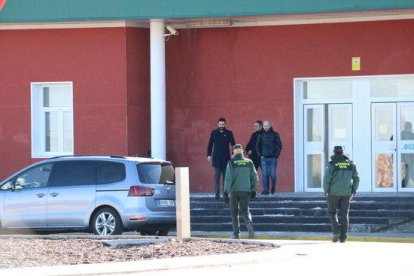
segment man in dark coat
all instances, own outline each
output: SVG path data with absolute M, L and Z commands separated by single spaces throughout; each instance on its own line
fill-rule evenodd
M 249 141 L 245 149 L 249 159 L 251 159 L 254 164 L 256 171 L 257 171 L 260 166 L 260 160 L 256 150 L 256 147 L 258 136 L 262 133 L 263 123 L 261 120 L 257 120 L 254 124 L 255 132 L 251 134 L 250 140 Z
M 227 164 L 230 159 L 230 146 L 236 145 L 232 131 L 226 129 L 226 122 L 225 118 L 220 118 L 218 121 L 218 128 L 212 131 L 210 137 L 207 149 L 207 158 L 210 163 L 211 161 L 214 168 L 215 172 L 214 180 L 215 178 L 215 198 L 218 199 L 220 198 L 220 176 L 222 176 L 222 180 L 224 184 L 224 181 L 226 168 Z
M 272 183 L 271 189 L 271 193 L 274 194 L 276 186 L 276 174 L 277 162 L 282 149 L 282 145 L 280 137 L 277 131 L 276 133 L 271 126 L 271 122 L 266 119 L 263 123 L 263 132 L 259 135 L 256 146 L 256 149 L 261 161 L 262 177 L 263 195 L 269 195 L 269 177 Z

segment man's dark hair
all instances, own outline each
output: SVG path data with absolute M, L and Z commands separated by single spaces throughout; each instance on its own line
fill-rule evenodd
M 263 122 L 260 120 L 258 120 L 254 123 L 256 123 L 261 127 L 263 127 Z
M 226 124 L 226 119 L 223 117 L 222 117 L 218 119 L 218 122 L 225 122 Z
M 342 146 L 335 146 L 334 149 L 334 154 L 338 155 L 342 155 L 343 154 L 343 150 Z

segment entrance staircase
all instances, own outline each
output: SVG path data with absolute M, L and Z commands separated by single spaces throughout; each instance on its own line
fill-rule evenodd
M 327 213 L 325 198 L 319 194 L 299 193 L 278 193 L 274 195 L 256 197 L 250 203 L 250 209 L 252 214 L 255 231 L 266 232 L 331 232 L 330 223 Z M 414 194 L 392 194 L 362 193 L 357 195 L 351 203 L 350 212 L 350 232 L 379 232 L 391 227 L 414 219 Z M 229 205 L 225 203 L 223 199 L 215 200 L 213 195 L 203 194 L 192 194 L 190 203 L 191 213 L 191 230 L 207 232 L 232 232 L 231 219 Z M 240 218 L 242 232 L 246 230 L 241 216 Z

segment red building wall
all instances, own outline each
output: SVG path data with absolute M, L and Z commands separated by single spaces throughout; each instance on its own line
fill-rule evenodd
M 313 77 L 400 74 L 414 74 L 414 19 L 400 21 L 330 24 L 204 29 L 180 30 L 180 36 L 172 37 L 167 43 L 167 112 L 168 122 L 167 141 L 168 158 L 174 160 L 177 166 L 190 166 L 190 183 L 192 191 L 213 191 L 213 170 L 206 159 L 206 149 L 210 132 L 216 125 L 218 118 L 224 116 L 227 120 L 228 128 L 233 131 L 237 143 L 246 144 L 253 130 L 253 122 L 258 119 L 270 119 L 282 138 L 283 149 L 278 166 L 278 191 L 294 191 L 294 182 L 293 79 L 299 77 Z M 355 56 L 361 57 L 362 70 L 358 72 L 351 71 L 351 58 Z
M 135 154 L 148 148 L 149 137 L 138 137 L 135 125 L 148 129 L 149 109 L 142 101 L 146 102 L 149 94 L 148 75 L 148 29 L 101 28 L 97 29 L 28 30 L 20 30 L 0 31 L 0 177 L 4 177 L 28 164 L 39 160 L 31 159 L 31 115 L 30 82 L 52 82 L 73 81 L 75 154 Z M 139 109 L 138 113 L 130 109 Z M 141 46 L 133 45 L 138 42 Z M 128 131 L 128 125 L 132 131 Z
M 177 166 L 190 166 L 191 191 L 213 191 L 213 170 L 206 159 L 206 149 L 210 131 L 217 125 L 217 118 L 224 116 L 238 143 L 246 144 L 252 131 L 253 122 L 258 119 L 269 119 L 282 137 L 283 149 L 278 168 L 278 191 L 294 191 L 293 79 L 297 77 L 316 77 L 395 74 L 414 74 L 414 19 L 400 21 L 259 27 L 200 29 L 182 29 L 179 36 L 171 37 L 166 43 L 167 59 L 167 157 Z M 31 160 L 30 82 L 74 81 L 74 95 L 75 153 L 145 155 L 150 146 L 149 67 L 149 30 L 137 28 L 101 28 L 93 29 L 37 30 L 0 30 L 0 177 L 4 177 L 18 169 L 37 160 Z M 361 57 L 362 69 L 359 73 L 351 71 L 351 59 L 354 55 Z
M 127 127 L 127 154 L 133 156 L 146 156 L 150 147 L 150 54 L 149 29 L 129 28 L 126 31 L 126 54 L 127 76 L 127 114 L 128 118 Z

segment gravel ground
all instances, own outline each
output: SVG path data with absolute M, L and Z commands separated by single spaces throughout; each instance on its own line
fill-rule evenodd
M 103 243 L 102 241 L 86 239 L 43 239 L 5 238 L 0 240 L 0 269 L 8 268 L 29 267 L 63 265 L 71 265 L 110 262 L 118 262 L 154 259 L 159 258 L 168 258 L 186 256 L 194 256 L 235 253 L 259 251 L 273 248 L 270 245 L 242 243 L 228 243 L 203 240 L 197 241 L 181 241 L 171 240 L 143 246 L 133 246 L 126 248 L 113 248 Z

